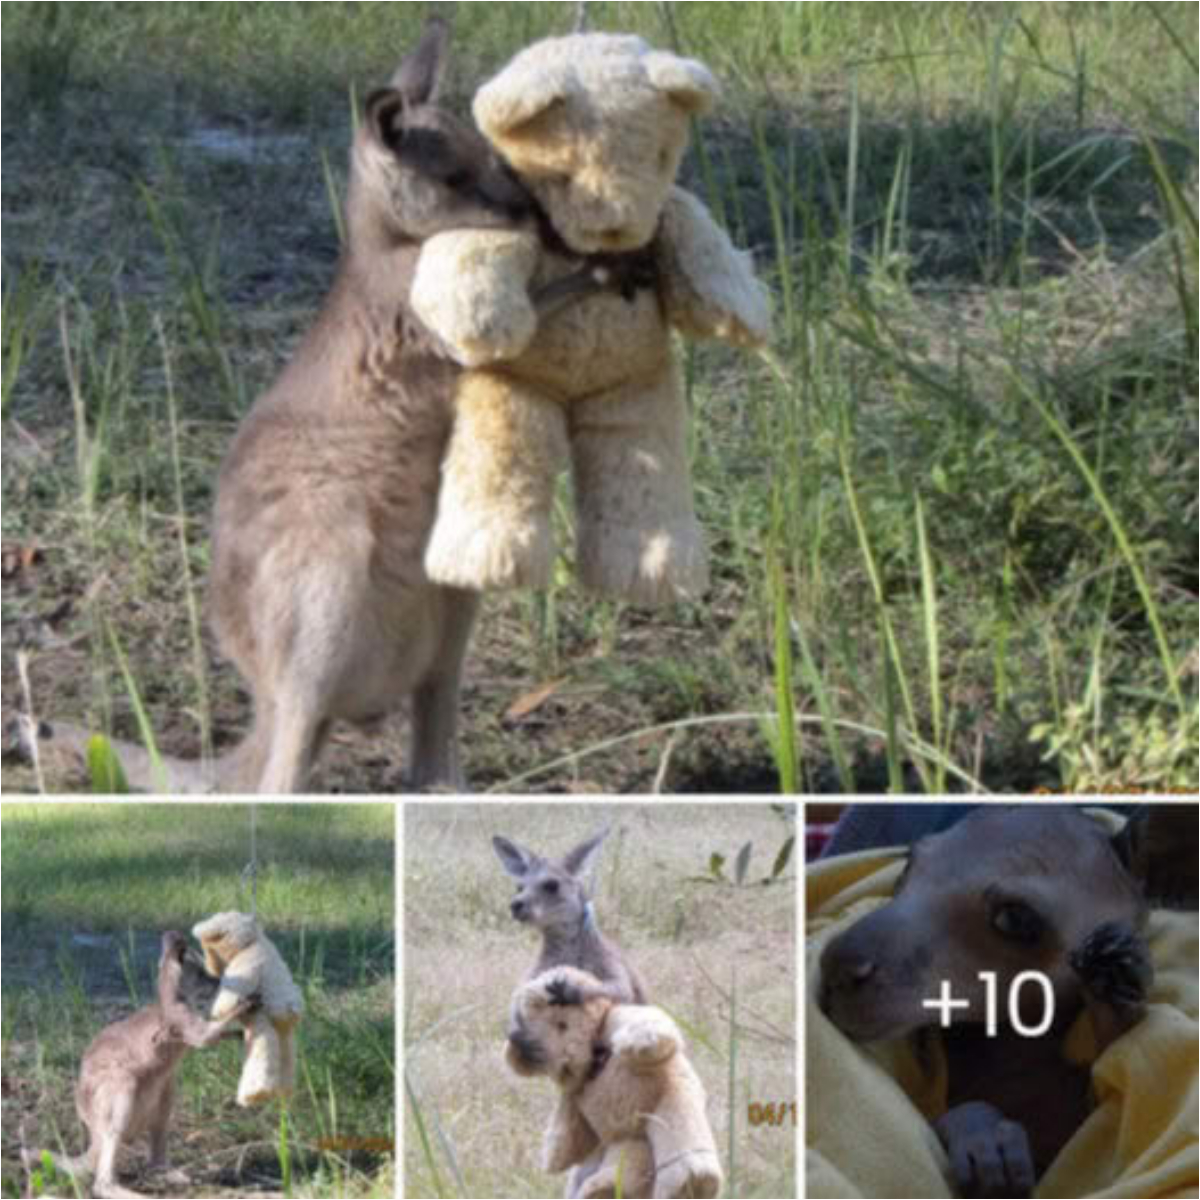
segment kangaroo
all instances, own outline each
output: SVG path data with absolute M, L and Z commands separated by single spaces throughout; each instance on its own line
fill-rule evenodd
M 916 842 L 891 901 L 862 918 L 829 942 L 820 959 L 819 1005 L 824 1013 L 851 1041 L 864 1042 L 913 1034 L 923 1039 L 942 1017 L 926 1003 L 947 993 L 970 1006 L 956 1010 L 942 1036 L 948 1067 L 948 1112 L 934 1125 L 964 1196 L 1025 1197 L 1090 1111 L 1090 1068 L 1069 1063 L 1063 1053 L 1064 1036 L 1085 1007 L 1090 1012 L 1101 1050 L 1140 1020 L 1153 971 L 1142 930 L 1153 893 L 1143 883 L 1156 877 L 1178 896 L 1195 904 L 1198 814 L 1194 805 L 1148 807 L 1115 839 L 1078 808 L 1034 803 L 1016 807 L 983 806 L 946 831 Z M 981 971 L 995 974 L 997 1030 L 986 1028 L 987 997 Z M 1015 980 L 1025 972 L 1037 972 L 1048 984 L 1020 988 L 1015 1016 L 1009 1005 Z M 1022 1036 L 1018 1027 L 1045 1028 L 1039 1036 Z
M 446 23 L 434 17 L 387 87 L 370 95 L 352 146 L 347 205 L 347 245 L 324 307 L 281 375 L 244 418 L 220 471 L 213 522 L 209 606 L 219 647 L 245 678 L 254 699 L 251 734 L 231 755 L 206 765 L 167 759 L 160 771 L 139 746 L 117 748 L 131 785 L 155 790 L 290 793 L 301 789 L 335 718 L 367 726 L 409 703 L 412 729 L 408 779 L 413 788 L 464 789 L 457 734 L 460 677 L 478 602 L 477 594 L 433 585 L 421 563 L 435 508 L 458 366 L 444 357 L 409 308 L 408 296 L 421 242 L 435 233 L 461 227 L 538 227 L 535 203 L 479 132 L 435 105 L 449 41 Z M 596 290 L 638 288 L 637 263 L 623 276 L 620 263 L 596 262 L 534 297 L 542 317 Z M 86 756 L 87 732 L 67 726 L 40 728 L 24 720 L 16 730 L 25 747 L 45 733 L 69 756 Z
M 595 994 L 617 1004 L 646 1004 L 646 990 L 638 973 L 616 945 L 600 933 L 588 884 L 609 830 L 605 828 L 572 849 L 559 861 L 548 860 L 500 835 L 493 838 L 493 847 L 505 871 L 518 881 L 518 892 L 509 905 L 512 917 L 541 931 L 542 943 L 538 958 L 525 977 L 527 982 L 556 967 L 575 967 L 599 981 Z M 547 1053 L 536 1030 L 530 1028 L 517 1003 L 513 1003 L 506 1033 L 506 1059 L 519 1073 L 544 1067 Z M 581 1196 L 588 1182 L 601 1168 L 603 1155 L 599 1152 L 570 1170 L 566 1191 L 568 1197 Z M 567 1099 L 560 1095 L 552 1125 L 561 1128 L 575 1127 L 580 1119 Z M 594 1142 L 594 1134 L 579 1131 L 584 1142 Z
M 171 931 L 162 935 L 156 1001 L 102 1030 L 85 1050 L 75 1096 L 77 1112 L 90 1137 L 86 1154 L 56 1161 L 56 1168 L 73 1175 L 85 1174 L 93 1176 L 92 1196 L 103 1198 L 137 1197 L 142 1194 L 123 1188 L 117 1180 L 119 1151 L 143 1134 L 150 1140 L 150 1170 L 167 1171 L 167 1143 L 177 1067 L 189 1049 L 208 1047 L 224 1036 L 241 1036 L 236 1023 L 254 1010 L 257 1000 L 248 998 L 222 1020 L 210 1021 L 196 1014 L 192 1008 L 211 1003 L 220 981 L 208 973 L 182 933 Z M 41 1164 L 41 1152 L 23 1154 L 29 1171 Z M 168 1174 L 171 1183 L 187 1182 L 181 1171 Z
M 604 983 L 607 996 L 615 1002 L 646 1003 L 646 991 L 639 975 L 615 944 L 601 935 L 587 884 L 609 830 L 605 829 L 576 846 L 557 862 L 548 860 L 500 836 L 493 837 L 493 846 L 505 871 L 518 882 L 518 891 L 509 908 L 514 919 L 537 929 L 543 934 L 540 955 L 526 978 L 531 979 L 556 966 L 570 966 L 587 972 Z

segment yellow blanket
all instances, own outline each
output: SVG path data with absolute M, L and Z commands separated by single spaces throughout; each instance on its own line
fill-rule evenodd
M 807 949 L 809 993 L 807 1008 L 808 1196 L 815 1198 L 953 1198 L 946 1157 L 926 1118 L 944 1112 L 945 1081 L 939 1070 L 923 1071 L 906 1043 L 886 1043 L 863 1048 L 850 1042 L 825 1018 L 815 1003 L 821 951 L 830 938 L 889 897 L 901 870 L 901 852 L 884 850 L 848 855 L 812 865 L 807 874 Z M 1065 1198 L 1136 1198 L 1197 1197 L 1200 1184 L 1197 1089 L 1197 915 L 1155 911 L 1147 930 L 1156 972 L 1147 1017 L 1092 1064 L 1097 1106 L 1042 1179 L 1035 1196 Z

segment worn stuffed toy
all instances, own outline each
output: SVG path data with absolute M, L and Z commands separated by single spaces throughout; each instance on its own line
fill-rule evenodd
M 288 1096 L 294 1087 L 295 1059 L 294 1032 L 303 1011 L 303 1000 L 282 957 L 251 916 L 237 912 L 224 912 L 196 925 L 192 931 L 203 947 L 207 971 L 220 976 L 221 986 L 212 1008 L 211 1019 L 218 1020 L 247 997 L 258 995 L 261 1004 L 243 1023 L 246 1037 L 246 1056 L 239 1084 L 238 1103 L 245 1107 L 263 1104 L 274 1098 Z
M 437 518 L 426 553 L 426 571 L 436 582 L 473 589 L 547 585 L 554 557 L 551 517 L 556 475 L 570 457 L 577 508 L 577 571 L 585 586 L 644 605 L 699 595 L 707 585 L 706 551 L 693 508 L 686 443 L 686 405 L 670 331 L 751 348 L 764 344 L 770 327 L 766 289 L 755 279 L 749 255 L 737 251 L 700 202 L 674 184 L 692 117 L 710 109 L 719 88 L 700 63 L 653 50 L 638 37 L 587 34 L 535 43 L 479 90 L 474 103 L 475 121 L 539 203 L 544 218 L 536 228 L 450 231 L 429 239 L 423 246 L 410 298 L 416 312 L 466 370 L 458 384 L 454 429 L 444 464 Z M 533 298 L 590 266 L 600 280 L 610 268 L 645 285 L 602 290 L 559 308 L 539 323 Z
M 576 1167 L 570 1194 L 582 1197 L 716 1197 L 721 1190 L 722 1173 L 707 1115 L 705 1089 L 685 1053 L 681 1032 L 667 1014 L 653 1006 L 616 1004 L 598 979 L 572 967 L 557 967 L 524 984 L 515 994 L 505 1060 L 518 1075 L 549 1075 L 560 1088 L 559 1102 L 544 1139 L 544 1168 L 552 1173 Z

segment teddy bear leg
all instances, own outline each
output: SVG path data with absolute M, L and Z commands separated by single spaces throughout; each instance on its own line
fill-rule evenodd
M 579 1189 L 576 1194 L 585 1200 L 609 1200 L 618 1196 L 631 1200 L 642 1198 L 649 1200 L 654 1194 L 654 1163 L 649 1143 L 643 1138 L 629 1138 L 614 1143 L 604 1149 L 602 1160 L 591 1174 L 581 1179 Z
M 660 1113 L 647 1117 L 646 1132 L 652 1151 L 656 1174 L 652 1197 L 664 1199 L 690 1197 L 712 1198 L 719 1196 L 723 1181 L 723 1174 L 707 1128 L 697 1128 L 696 1117 L 669 1113 Z
M 551 519 L 556 476 L 567 458 L 565 417 L 560 405 L 491 371 L 467 371 L 460 379 L 456 396 L 454 425 L 444 462 L 436 519 L 425 554 L 425 566 L 430 579 L 439 584 L 475 590 L 521 587 L 543 588 L 550 582 L 554 553 Z
M 707 559 L 703 536 L 694 513 L 687 450 L 687 412 L 677 368 L 672 359 L 654 381 L 575 403 L 571 409 L 571 437 L 578 516 L 578 572 L 585 587 L 644 606 L 700 597 L 708 585 Z
M 270 1020 L 260 1012 L 254 1018 L 247 1036 L 246 1056 L 240 1078 L 237 1101 L 240 1106 L 249 1107 L 265 1103 L 278 1094 L 282 1059 L 279 1035 Z

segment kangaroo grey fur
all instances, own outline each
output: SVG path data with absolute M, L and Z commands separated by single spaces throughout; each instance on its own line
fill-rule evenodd
M 1165 875 L 1182 892 L 1178 870 L 1158 870 L 1152 850 L 1190 844 L 1191 897 L 1195 895 L 1197 806 L 1147 807 L 1118 837 L 1110 838 L 1098 822 L 1071 806 L 1040 803 L 1014 807 L 983 806 L 949 829 L 915 843 L 893 899 L 830 940 L 821 957 L 819 999 L 822 1011 L 854 1042 L 913 1035 L 924 1050 L 940 1015 L 922 1005 L 948 981 L 954 998 L 969 1000 L 971 1007 L 940 1035 L 948 1066 L 948 1111 L 935 1125 L 963 1196 L 1026 1196 L 1090 1111 L 1090 1068 L 1069 1063 L 1062 1051 L 1066 1034 L 1085 1007 L 1089 1011 L 1101 1051 L 1140 1019 L 1153 970 L 1142 931 L 1153 894 L 1144 882 Z M 1035 970 L 1049 979 L 1054 995 L 1054 1023 L 1041 1038 L 1021 1037 L 1008 1022 L 1008 991 L 1017 974 Z M 996 972 L 1000 1026 L 995 1037 L 986 1036 L 983 971 Z M 1026 1026 L 1037 1025 L 1046 1013 L 1040 990 L 1030 987 L 1021 996 L 1021 1019 Z
M 517 893 L 509 906 L 512 917 L 539 930 L 543 936 L 539 957 L 525 978 L 532 979 L 556 966 L 571 966 L 587 972 L 604 983 L 608 996 L 616 1002 L 647 1003 L 642 979 L 615 944 L 600 933 L 587 885 L 608 832 L 607 828 L 573 848 L 559 861 L 551 861 L 501 836 L 493 837 L 493 847 L 505 871 L 519 883 Z
M 616 1003 L 646 1004 L 646 989 L 637 971 L 615 944 L 600 933 L 590 896 L 589 881 L 608 833 L 607 827 L 574 847 L 558 861 L 549 860 L 501 836 L 493 837 L 493 846 L 504 870 L 519 883 L 517 893 L 509 905 L 512 917 L 541 931 L 542 942 L 538 959 L 525 976 L 527 982 L 558 966 L 570 966 L 587 972 L 599 982 L 601 993 Z M 514 1055 L 528 1063 L 539 1063 L 545 1049 L 526 1027 L 518 1006 L 513 1004 L 505 1037 Z M 589 1178 L 599 1169 L 602 1155 L 599 1151 L 588 1160 L 570 1169 L 565 1196 L 580 1196 Z M 570 1104 L 560 1096 L 558 1120 L 573 1120 Z
M 75 1094 L 77 1114 L 90 1135 L 86 1154 L 56 1162 L 56 1168 L 73 1175 L 93 1176 L 92 1195 L 101 1198 L 141 1196 L 119 1185 L 117 1173 L 120 1151 L 143 1134 L 150 1140 L 150 1170 L 167 1171 L 167 1139 L 173 1103 L 175 1071 L 189 1049 L 209 1047 L 224 1036 L 241 1036 L 236 1023 L 251 1012 L 258 1001 L 250 997 L 218 1022 L 196 1015 L 192 1008 L 212 1002 L 220 981 L 208 973 L 182 933 L 171 931 L 162 936 L 156 1001 L 102 1030 L 85 1050 Z M 23 1155 L 30 1171 L 40 1165 L 41 1153 Z M 171 1183 L 187 1182 L 180 1172 L 168 1174 Z
M 449 31 L 436 17 L 387 87 L 370 95 L 352 147 L 347 207 L 347 247 L 320 315 L 279 377 L 243 420 L 220 471 L 213 523 L 209 606 L 220 648 L 242 673 L 255 703 L 252 732 L 232 754 L 207 765 L 166 758 L 158 771 L 146 751 L 122 744 L 118 752 L 133 787 L 176 792 L 210 791 L 288 793 L 304 789 L 311 766 L 335 718 L 368 725 L 409 703 L 412 728 L 409 781 L 412 787 L 463 790 L 457 731 L 460 677 L 478 601 L 476 594 L 432 585 L 421 561 L 435 513 L 441 462 L 450 426 L 457 365 L 447 359 L 409 310 L 408 296 L 421 242 L 435 233 L 462 227 L 537 227 L 539 218 L 526 191 L 476 130 L 435 105 Z M 639 287 L 638 263 L 622 278 L 620 264 L 603 263 L 568 278 L 535 299 L 546 314 L 594 290 Z M 87 731 L 59 725 L 46 747 L 86 758 Z M 18 731 L 25 742 L 38 735 L 24 722 Z

